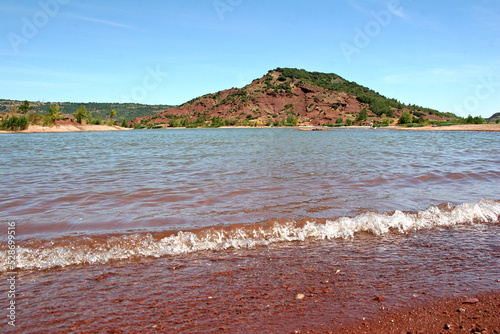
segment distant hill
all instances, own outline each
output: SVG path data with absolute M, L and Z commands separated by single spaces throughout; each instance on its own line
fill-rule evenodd
M 414 105 L 405 105 L 394 99 L 388 98 L 368 88 L 349 81 L 337 75 L 289 68 L 278 68 L 268 72 L 265 76 L 240 89 L 234 88 L 196 98 L 178 107 L 168 109 L 153 116 L 139 117 L 132 122 L 151 125 L 166 124 L 172 126 L 205 125 L 219 126 L 224 125 L 295 125 L 299 124 L 312 126 L 349 122 L 360 124 L 371 122 L 387 123 L 394 122 L 405 112 L 412 114 L 415 119 L 419 118 L 438 121 L 453 120 L 457 119 L 456 115 Z
M 92 111 L 94 117 L 100 117 L 104 119 L 108 116 L 111 110 L 115 110 L 117 113 L 116 119 L 121 119 L 125 118 L 129 121 L 137 117 L 141 117 L 150 116 L 173 107 L 169 105 L 150 105 L 127 103 L 84 103 L 62 102 L 30 102 L 30 104 L 33 108 L 30 112 L 44 114 L 48 112 L 51 104 L 55 104 L 60 106 L 61 114 L 74 114 L 79 107 L 85 106 L 88 111 Z M 9 100 L 0 100 L 0 112 L 6 112 L 14 105 L 19 106 L 23 101 Z
M 496 113 L 486 120 L 493 123 L 494 123 L 498 121 L 499 119 L 500 121 L 500 112 L 498 112 Z

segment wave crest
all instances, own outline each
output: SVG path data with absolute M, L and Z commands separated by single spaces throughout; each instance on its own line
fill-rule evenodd
M 500 203 L 486 198 L 478 202 L 461 204 L 455 207 L 448 205 L 432 206 L 425 210 L 413 213 L 395 212 L 391 214 L 370 212 L 353 217 L 343 217 L 323 222 L 309 221 L 301 223 L 290 221 L 204 229 L 197 231 L 179 232 L 166 236 L 160 234 L 156 235 L 149 233 L 102 237 L 92 236 L 76 237 L 70 240 L 66 238 L 45 243 L 34 242 L 18 246 L 16 251 L 17 259 L 17 269 L 28 270 L 36 270 L 87 264 L 104 264 L 111 261 L 168 256 L 204 251 L 218 251 L 228 249 L 250 248 L 274 243 L 313 240 L 322 240 L 342 238 L 353 238 L 358 232 L 366 232 L 376 235 L 381 235 L 394 231 L 403 233 L 418 230 L 469 224 L 494 223 L 500 220 Z M 0 271 L 9 271 L 6 245 L 2 245 L 0 252 Z

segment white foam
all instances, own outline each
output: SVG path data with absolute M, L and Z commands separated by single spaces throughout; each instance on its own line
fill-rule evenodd
M 478 202 L 463 204 L 455 207 L 447 206 L 432 206 L 426 210 L 415 213 L 405 213 L 398 211 L 391 214 L 367 213 L 352 217 L 344 217 L 334 220 L 329 220 L 324 223 L 308 222 L 302 225 L 292 221 L 250 228 L 246 227 L 230 229 L 209 229 L 201 236 L 191 232 L 181 232 L 156 241 L 151 234 L 139 234 L 110 237 L 104 243 L 90 240 L 92 245 L 84 244 L 73 244 L 55 247 L 51 244 L 39 248 L 17 247 L 17 269 L 46 269 L 85 264 L 102 264 L 117 260 L 169 256 L 209 250 L 218 251 L 233 248 L 247 248 L 281 242 L 312 240 L 328 240 L 340 238 L 354 238 L 357 232 L 366 232 L 376 235 L 382 235 L 392 231 L 404 232 L 441 227 L 450 227 L 458 225 L 492 223 L 500 221 L 500 203 L 486 198 Z M 0 271 L 7 271 L 7 251 L 0 251 Z

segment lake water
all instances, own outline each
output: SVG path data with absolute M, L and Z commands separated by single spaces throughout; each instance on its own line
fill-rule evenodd
M 12 283 L 0 285 L 0 304 L 4 310 L 14 300 L 18 333 L 108 332 L 117 333 L 147 332 L 190 333 L 227 331 L 233 333 L 338 332 L 347 326 L 388 315 L 390 311 L 439 299 L 500 291 L 500 134 L 477 132 L 413 132 L 382 130 L 295 131 L 291 129 L 182 129 L 90 133 L 14 134 L 0 135 L 0 227 L 0 275 L 5 283 L 15 277 L 15 293 L 11 296 Z M 7 233 L 16 233 L 9 246 Z M 9 255 L 15 245 L 15 262 Z
M 498 217 L 500 193 L 500 137 L 497 133 L 475 132 L 412 132 L 381 130 L 296 131 L 289 129 L 180 129 L 174 130 L 79 133 L 23 134 L 1 135 L 0 223 L 5 226 L 10 222 L 16 222 L 19 268 L 49 268 L 74 264 L 106 263 L 111 260 L 195 252 L 199 250 L 250 247 L 282 241 L 350 237 L 360 230 L 382 235 L 390 229 L 411 230 L 442 225 L 468 224 L 472 221 L 495 221 Z M 4 245 L 0 268 L 6 270 L 5 243 Z M 465 204 L 455 210 L 442 205 L 448 203 L 454 206 Z M 482 201 L 485 197 L 494 201 Z

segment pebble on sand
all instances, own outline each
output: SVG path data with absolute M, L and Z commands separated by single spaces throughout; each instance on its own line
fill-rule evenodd
M 462 303 L 467 304 L 475 304 L 479 302 L 479 299 L 475 298 L 470 298 L 466 300 Z

